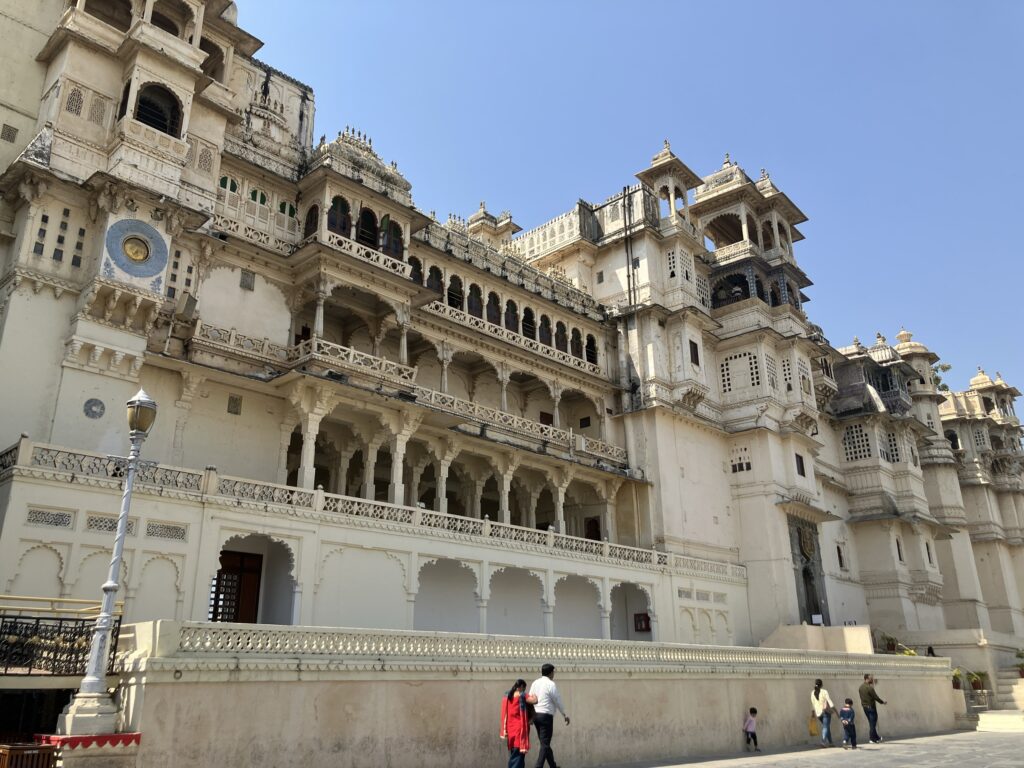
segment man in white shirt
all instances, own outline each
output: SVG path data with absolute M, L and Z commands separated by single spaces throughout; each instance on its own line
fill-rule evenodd
M 546 762 L 550 768 L 557 768 L 550 742 L 553 734 L 554 716 L 556 710 L 562 714 L 565 724 L 569 725 L 570 719 L 564 708 L 559 692 L 553 680 L 555 669 L 553 665 L 549 663 L 543 665 L 541 671 L 542 676 L 533 682 L 526 701 L 534 705 L 535 713 L 534 721 L 540 743 L 540 749 L 535 768 L 543 768 Z

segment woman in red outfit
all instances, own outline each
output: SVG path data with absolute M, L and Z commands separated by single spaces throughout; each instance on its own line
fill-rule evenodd
M 502 701 L 501 718 L 501 738 L 506 739 L 509 752 L 508 768 L 524 768 L 526 755 L 529 749 L 529 721 L 527 705 L 526 683 L 523 679 L 518 679 Z

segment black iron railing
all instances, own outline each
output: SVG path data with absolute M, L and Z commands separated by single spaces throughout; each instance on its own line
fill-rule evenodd
M 0 675 L 42 675 L 83 676 L 86 671 L 92 634 L 95 624 L 95 618 L 66 618 L 0 615 Z M 107 670 L 112 672 L 120 627 L 120 617 L 114 617 Z

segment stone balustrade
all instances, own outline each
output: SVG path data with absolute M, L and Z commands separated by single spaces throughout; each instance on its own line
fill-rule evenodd
M 396 522 L 421 536 L 458 537 L 502 549 L 516 549 L 661 572 L 667 570 L 690 576 L 712 577 L 722 581 L 745 585 L 746 569 L 740 565 L 699 559 L 660 551 L 586 539 L 555 532 L 442 513 L 418 508 L 218 474 L 214 468 L 198 471 L 142 461 L 137 477 L 136 492 L 142 495 L 167 496 L 203 503 L 258 511 L 262 514 L 319 515 L 335 524 L 379 527 L 393 532 Z M 126 458 L 33 443 L 24 437 L 18 443 L 0 453 L 0 472 L 32 478 L 118 490 L 126 473 Z
M 568 366 L 578 371 L 598 376 L 603 374 L 601 366 L 587 361 L 522 335 L 518 332 L 507 329 L 501 325 L 492 323 L 439 301 L 424 305 L 424 309 L 436 315 L 448 318 L 464 326 L 502 340 Z
M 295 242 L 283 239 L 270 232 L 251 225 L 237 219 L 220 214 L 214 214 L 212 224 L 214 229 L 224 233 L 234 235 L 264 248 L 286 256 L 291 254 L 295 247 Z
M 709 252 L 709 255 L 715 264 L 722 264 L 731 262 L 751 256 L 761 256 L 761 250 L 755 242 L 743 240 L 742 241 L 717 248 L 713 251 Z
M 193 337 L 216 347 L 241 353 L 246 356 L 293 369 L 312 360 L 337 367 L 389 378 L 404 384 L 414 384 L 418 368 L 407 366 L 351 348 L 317 338 L 306 340 L 295 346 L 288 347 L 239 333 L 234 329 L 217 328 L 198 320 Z M 574 445 L 572 432 L 421 386 L 413 386 L 419 403 L 541 440 L 548 441 L 597 458 L 620 464 L 627 464 L 628 457 L 625 449 L 589 436 L 578 435 Z
M 391 664 L 442 665 L 458 662 L 519 663 L 528 667 L 545 660 L 580 667 L 643 667 L 656 672 L 709 671 L 763 675 L 767 669 L 777 673 L 797 672 L 810 676 L 858 676 L 866 672 L 889 678 L 904 675 L 944 678 L 950 676 L 950 659 L 918 656 L 859 654 L 840 652 L 547 637 L 481 635 L 416 631 L 305 627 L 270 627 L 216 623 L 187 622 L 166 627 L 178 636 L 135 652 L 135 658 L 184 657 L 211 659 L 226 658 L 317 658 L 334 657 L 355 662 L 365 659 Z
M 329 231 L 326 235 L 326 242 L 330 247 L 347 255 L 385 270 L 400 277 L 410 278 L 413 265 L 387 255 L 379 251 L 360 244 L 346 237 Z M 303 242 L 309 242 L 310 238 Z
M 357 350 L 317 338 L 302 341 L 299 345 L 290 349 L 289 357 L 293 366 L 297 366 L 313 358 L 335 364 L 342 368 L 347 367 L 396 379 L 402 382 L 410 383 L 415 380 L 417 369 Z

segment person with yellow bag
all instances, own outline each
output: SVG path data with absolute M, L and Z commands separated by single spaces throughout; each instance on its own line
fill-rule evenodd
M 831 717 L 835 709 L 834 703 L 831 699 L 827 690 L 823 688 L 822 679 L 816 679 L 811 697 L 813 716 L 819 723 L 821 736 L 820 747 L 825 748 L 834 746 L 832 739 L 830 727 L 831 723 Z M 809 730 L 813 721 L 809 719 Z

